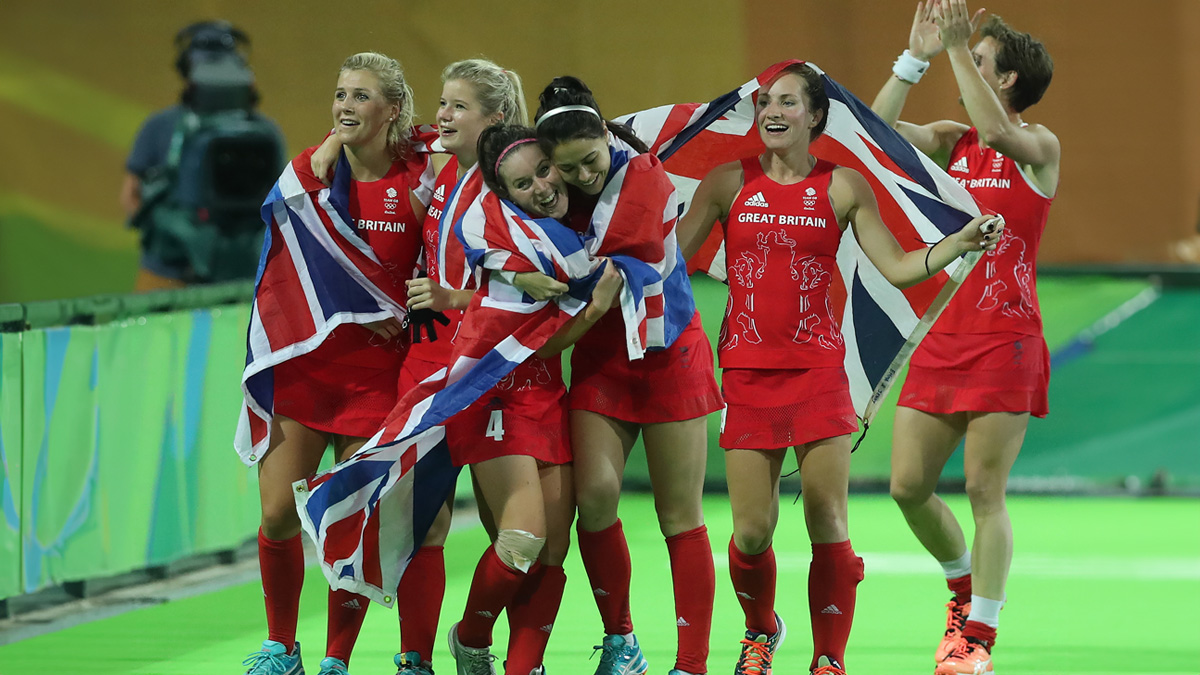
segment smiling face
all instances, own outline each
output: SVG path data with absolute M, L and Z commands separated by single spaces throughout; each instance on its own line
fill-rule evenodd
M 511 201 L 531 215 L 559 219 L 566 215 L 568 203 L 564 182 L 545 154 L 535 141 L 516 146 L 503 157 L 497 174 Z
M 822 113 L 818 112 L 814 115 L 809 109 L 809 103 L 804 93 L 805 82 L 799 75 L 787 73 L 759 91 L 756 108 L 756 123 L 761 137 L 768 150 L 782 150 L 801 144 L 806 147 L 810 143 L 812 129 L 816 126 Z
M 486 114 L 473 85 L 465 80 L 449 80 L 444 85 L 436 117 L 439 134 L 443 147 L 449 152 L 459 157 L 461 165 L 463 157 L 470 159 L 475 157 L 477 143 L 481 131 L 491 125 L 502 121 L 503 115 L 499 112 Z
M 563 181 L 578 188 L 588 195 L 598 195 L 603 189 L 607 175 L 611 165 L 611 159 L 606 138 L 578 138 L 561 142 L 553 150 L 552 161 Z
M 364 146 L 378 139 L 385 142 L 389 123 L 400 113 L 400 104 L 388 102 L 381 91 L 378 76 L 366 70 L 348 70 L 340 73 L 332 108 L 336 134 L 343 145 L 351 148 Z

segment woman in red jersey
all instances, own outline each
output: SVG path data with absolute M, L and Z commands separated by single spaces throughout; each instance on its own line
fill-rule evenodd
M 475 281 L 452 227 L 480 194 L 483 183 L 477 164 L 478 141 L 482 131 L 495 123 L 524 124 L 528 118 L 521 81 L 517 74 L 485 59 L 469 59 L 448 64 L 442 72 L 443 87 L 435 119 L 439 140 L 448 155 L 435 155 L 432 161 L 437 173 L 421 233 L 424 244 L 423 275 L 408 281 L 408 309 L 442 312 L 448 320 L 429 340 L 421 340 L 414 326 L 414 340 L 401 366 L 399 390 L 401 395 L 448 364 L 456 335 L 475 289 Z M 401 629 L 401 653 L 395 657 L 400 674 L 427 675 L 432 672 L 432 654 L 445 587 L 444 544 L 452 521 L 449 501 L 406 570 L 397 592 Z M 340 146 L 336 135 L 329 137 L 312 159 L 313 173 L 324 176 L 337 159 Z M 560 560 L 557 568 L 537 572 L 547 578 L 548 588 L 565 583 Z M 521 614 L 512 632 L 538 640 L 541 636 L 518 629 L 522 622 Z M 492 536 L 495 531 L 482 504 L 481 512 Z M 557 289 L 566 287 L 553 281 L 549 284 Z M 420 602 L 407 602 L 404 598 L 419 598 Z
M 707 450 L 706 416 L 722 406 L 712 367 L 712 351 L 695 311 L 685 266 L 678 256 L 672 217 L 664 222 L 664 211 L 675 208 L 673 188 L 659 161 L 627 127 L 605 121 L 590 90 L 578 78 L 559 77 L 542 91 L 537 119 L 538 135 L 564 181 L 571 186 L 571 225 L 585 235 L 613 239 L 611 230 L 619 227 L 636 235 L 628 250 L 607 250 L 603 243 L 598 254 L 626 253 L 652 264 L 661 258 L 672 271 L 663 282 L 665 307 L 683 308 L 675 335 L 666 335 L 664 348 L 632 362 L 627 353 L 625 326 L 621 312 L 610 312 L 577 343 L 573 356 L 569 404 L 579 522 L 577 527 L 579 547 L 605 629 L 597 675 L 643 674 L 648 666 L 635 637 L 629 608 L 630 556 L 617 511 L 626 460 L 639 434 L 643 435 L 660 528 L 667 542 L 674 584 L 679 644 L 674 673 L 705 673 L 715 585 L 712 556 L 701 506 Z
M 762 155 L 718 166 L 700 183 L 690 210 L 680 222 L 680 242 L 685 255 L 694 254 L 719 219 L 726 223 L 725 240 L 730 296 L 718 346 L 726 408 L 719 444 L 726 449 L 727 478 L 735 529 L 728 551 L 733 585 L 746 616 L 747 629 L 735 674 L 770 673 L 772 657 L 787 632 L 774 607 L 776 576 L 772 540 L 778 518 L 780 470 L 788 448 L 794 446 L 800 470 L 805 519 L 813 551 L 809 580 L 809 605 L 815 646 L 809 670 L 816 675 L 844 675 L 844 655 L 863 567 L 848 541 L 847 501 L 851 440 L 857 424 L 844 365 L 845 347 L 828 289 L 837 271 L 836 255 L 844 230 L 851 226 L 862 249 L 889 282 L 901 288 L 925 280 L 963 253 L 994 247 L 1000 233 L 981 234 L 982 216 L 928 250 L 905 253 L 881 220 L 869 183 L 854 170 L 814 158 L 808 148 L 826 126 L 830 103 L 818 73 L 803 63 L 787 67 L 758 93 L 756 123 L 766 149 Z
M 566 404 L 560 353 L 601 317 L 614 303 L 622 281 L 609 262 L 588 306 L 560 329 L 548 342 L 453 420 L 448 428 L 450 452 L 455 464 L 470 466 L 486 506 L 494 519 L 494 545 L 488 548 L 478 564 L 461 621 L 449 631 L 450 650 L 458 662 L 458 672 L 470 675 L 492 673 L 491 628 L 502 609 L 508 611 L 512 633 L 504 671 L 510 675 L 542 675 L 544 650 L 560 604 L 565 576 L 562 572 L 574 510 Z M 563 218 L 568 210 L 565 188 L 528 126 L 498 125 L 484 130 L 479 140 L 479 171 L 491 192 L 483 197 L 489 227 L 508 229 L 505 222 L 492 222 L 487 206 L 505 198 L 533 217 Z M 456 353 L 469 352 L 471 340 L 493 341 L 480 317 L 483 293 L 476 294 L 464 317 Z M 480 285 L 507 285 L 502 274 L 484 267 L 478 270 Z
M 953 596 L 948 606 L 946 628 L 936 653 L 937 673 L 992 673 L 991 653 L 1012 555 L 1012 530 L 1005 502 L 1007 479 L 1021 447 L 1030 416 L 1044 417 L 1048 411 L 1049 360 L 1036 292 L 1036 255 L 1059 179 L 1061 148 L 1057 137 L 1043 125 L 1025 123 L 1020 114 L 1039 101 L 1050 83 L 1054 65 L 1044 46 L 1028 34 L 1015 31 L 994 15 L 982 25 L 982 37 L 970 51 L 967 44 L 984 10 L 969 14 L 964 1 L 931 2 L 918 5 L 907 51 L 897 59 L 893 74 L 874 100 L 873 109 L 922 152 L 939 159 L 948 156 L 947 169 L 981 205 L 1003 216 L 1009 229 L 1002 243 L 978 263 L 915 353 L 900 396 L 894 429 L 891 493 L 919 541 L 941 564 Z M 921 126 L 898 121 L 909 90 L 940 51 L 947 52 L 971 126 L 947 120 Z M 945 462 L 965 437 L 964 472 L 975 528 L 970 549 L 955 517 L 934 491 Z
M 274 367 L 274 404 L 268 449 L 258 463 L 262 514 L 259 548 L 269 634 L 260 651 L 251 654 L 245 664 L 252 675 L 286 675 L 303 672 L 295 631 L 305 564 L 291 483 L 314 474 L 327 446 L 332 443 L 337 461 L 348 457 L 380 427 L 397 400 L 397 384 L 401 362 L 400 325 L 391 319 L 366 326 L 348 323 L 338 327 L 316 349 Z M 398 284 L 410 276 L 420 253 L 419 216 L 427 206 L 418 198 L 420 178 L 427 167 L 427 156 L 416 153 L 409 140 L 414 100 L 398 62 L 380 54 L 363 52 L 347 59 L 340 69 L 332 110 L 336 136 L 345 148 L 352 177 L 348 209 L 361 235 Z M 321 663 L 321 674 L 343 674 L 369 602 L 347 591 L 330 591 L 327 657 Z M 308 150 L 294 161 L 294 166 L 308 166 Z M 268 255 L 265 265 L 288 263 Z

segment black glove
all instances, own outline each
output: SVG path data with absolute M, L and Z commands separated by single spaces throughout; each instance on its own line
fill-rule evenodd
M 438 340 L 434 322 L 440 323 L 443 327 L 450 325 L 450 320 L 444 313 L 426 308 L 427 309 L 408 310 L 404 324 L 411 332 L 411 343 L 421 343 L 421 334 L 424 329 L 427 339 L 431 342 Z

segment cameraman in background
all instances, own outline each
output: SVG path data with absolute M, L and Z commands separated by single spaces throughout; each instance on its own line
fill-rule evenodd
M 206 21 L 189 25 L 175 36 L 178 55 L 174 65 L 186 83 L 180 103 L 151 115 L 141 126 L 126 164 L 127 174 L 119 196 L 132 226 L 140 231 L 141 259 L 135 288 L 138 292 L 255 277 L 265 227 L 258 210 L 282 169 L 286 156 L 282 135 L 274 122 L 254 110 L 259 98 L 245 52 L 250 42 L 245 33 L 224 21 Z

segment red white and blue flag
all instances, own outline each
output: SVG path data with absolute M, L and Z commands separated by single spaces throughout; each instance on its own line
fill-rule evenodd
M 955 232 L 981 211 L 967 191 L 870 110 L 865 104 L 810 62 L 821 76 L 831 104 L 826 132 L 811 146 L 814 156 L 858 170 L 872 185 L 885 223 L 905 250 L 915 250 Z M 842 310 L 842 332 L 846 340 L 846 368 L 858 416 L 869 423 L 901 368 L 980 256 L 976 252 L 956 261 L 930 280 L 904 290 L 893 287 L 863 253 L 851 231 L 847 230 L 837 254 L 842 284 L 832 291 Z M 788 66 L 804 62 L 787 61 L 775 64 L 746 84 L 708 103 L 668 105 L 622 117 L 662 160 L 678 192 L 680 214 L 684 213 L 700 181 L 714 166 L 763 153 L 763 146 L 755 124 L 757 91 L 771 82 Z M 718 279 L 725 280 L 724 234 L 717 226 L 690 264 Z
M 586 250 L 582 236 L 553 219 L 532 219 L 512 204 L 485 190 L 454 225 L 480 286 L 465 315 L 449 366 L 405 394 L 382 428 L 356 455 L 325 473 L 295 484 L 297 504 L 303 527 L 317 544 L 322 568 L 332 588 L 347 589 L 389 606 L 393 603 L 400 578 L 453 485 L 458 470 L 450 464 L 443 422 L 475 401 L 532 354 L 586 304 L 603 268 Z M 510 283 L 514 273 L 539 271 L 568 284 L 569 292 L 551 301 L 535 301 Z
M 347 323 L 367 323 L 393 317 L 404 319 L 406 289 L 397 285 L 369 245 L 359 235 L 347 207 L 351 177 L 348 164 L 343 156 L 336 170 L 333 185 L 327 188 L 309 169 L 310 148 L 288 165 L 263 204 L 262 215 L 268 226 L 256 278 L 247 339 L 247 357 L 242 379 L 244 402 L 235 439 L 235 449 L 248 466 L 261 459 L 269 446 L 269 433 L 274 405 L 274 366 L 316 349 L 335 327 Z
M 611 134 L 608 139 L 611 163 L 606 180 L 584 234 L 586 246 L 593 255 L 612 257 L 624 280 L 620 305 L 626 328 L 627 353 L 631 360 L 642 358 L 645 351 L 670 347 L 696 311 L 685 264 L 677 245 L 675 227 L 681 212 L 676 189 L 656 156 L 649 154 L 640 155 L 630 146 Z

